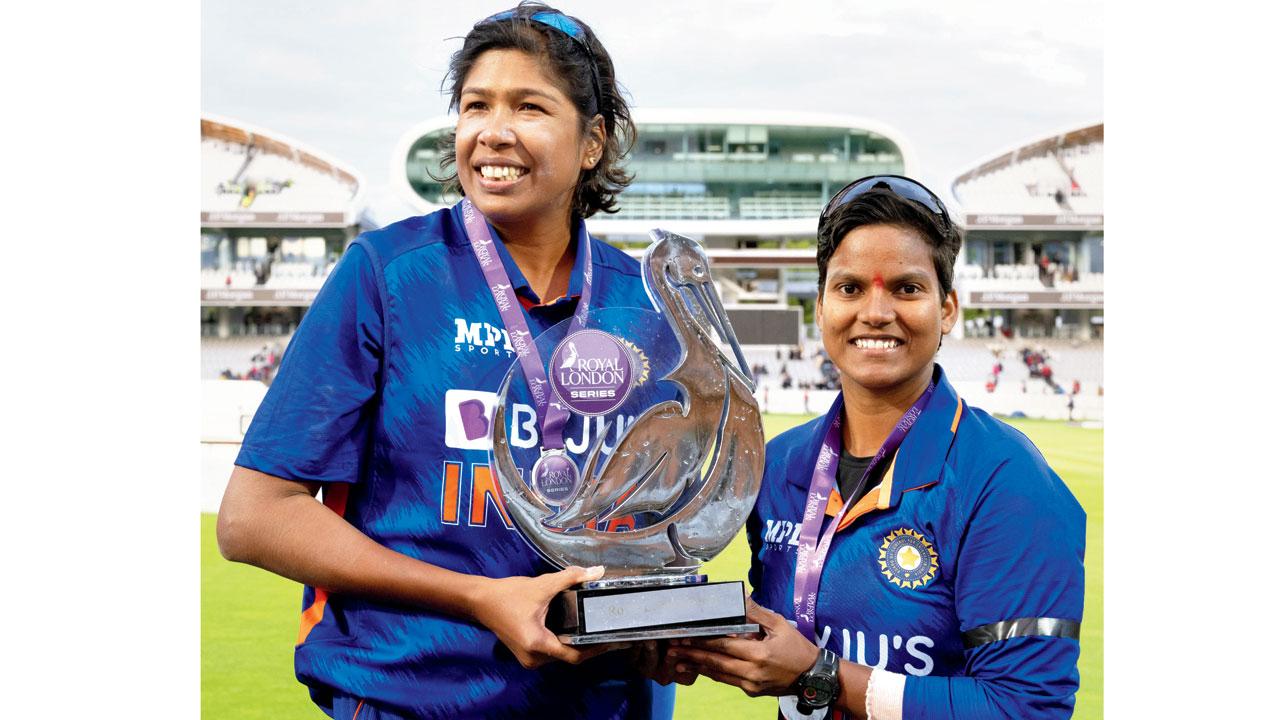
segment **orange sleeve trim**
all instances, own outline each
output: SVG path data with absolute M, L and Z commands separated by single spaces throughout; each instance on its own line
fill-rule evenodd
M 364 701 L 361 700 L 356 709 L 352 717 L 352 720 L 357 720 L 358 717 L 364 705 Z
M 350 488 L 349 484 L 336 482 L 325 484 L 323 491 L 323 504 L 331 510 L 340 516 L 345 516 L 345 512 Z
M 328 598 L 328 592 L 321 588 L 316 588 L 313 603 L 302 612 L 299 634 L 295 645 L 301 645 L 307 638 L 312 630 L 322 621 Z M 323 495 L 323 502 L 325 506 L 340 516 L 344 516 L 349 493 L 349 485 L 345 483 L 329 483 L 324 486 Z
M 302 613 L 299 634 L 295 645 L 303 644 L 313 629 L 319 624 L 323 617 L 328 595 L 324 589 L 316 588 L 313 603 Z

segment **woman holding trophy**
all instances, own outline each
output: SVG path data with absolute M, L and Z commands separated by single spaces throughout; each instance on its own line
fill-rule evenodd
M 667 658 L 684 683 L 695 672 L 740 687 L 750 695 L 776 695 L 785 717 L 924 718 L 1069 717 L 1073 708 L 1083 599 L 1084 512 L 1066 487 L 1023 434 L 963 402 L 933 359 L 960 312 L 951 274 L 961 239 L 942 202 L 922 184 L 900 176 L 875 176 L 854 182 L 832 197 L 819 218 L 817 259 L 820 285 L 815 317 L 827 352 L 840 371 L 841 391 L 828 413 L 769 442 L 763 486 L 747 527 L 753 553 L 750 577 L 754 592 L 748 619 L 763 626 L 761 636 L 679 641 Z
M 600 576 L 601 568 L 552 570 L 513 530 L 494 487 L 486 453 L 495 382 L 533 336 L 591 307 L 650 307 L 635 260 L 588 235 L 582 218 L 614 208 L 616 195 L 630 181 L 619 165 L 635 134 L 609 55 L 586 24 L 539 3 L 526 3 L 476 23 L 450 62 L 451 106 L 459 115 L 448 158 L 465 199 L 455 207 L 363 234 L 352 243 L 304 318 L 245 440 L 218 517 L 218 538 L 223 554 L 306 584 L 302 625 L 296 649 L 296 672 L 322 710 L 336 718 L 481 717 L 669 717 L 674 694 L 634 673 L 621 652 L 597 658 L 611 646 L 572 647 L 561 643 L 543 624 L 549 602 L 560 590 Z

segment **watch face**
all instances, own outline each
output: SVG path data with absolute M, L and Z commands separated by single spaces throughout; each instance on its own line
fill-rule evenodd
M 839 681 L 838 677 L 839 659 L 831 650 L 823 649 L 811 670 L 803 674 L 798 680 L 797 707 L 803 711 L 826 707 L 834 701 L 839 691 Z
M 833 679 L 816 675 L 811 675 L 806 680 L 799 694 L 800 700 L 806 704 L 820 707 L 828 705 L 834 698 L 834 693 L 836 689 L 836 684 Z

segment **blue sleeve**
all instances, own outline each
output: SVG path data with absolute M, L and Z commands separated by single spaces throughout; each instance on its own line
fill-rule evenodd
M 1080 679 L 1076 667 L 1081 649 L 1077 638 L 1037 635 L 1035 630 L 1001 640 L 982 636 L 982 630 L 997 622 L 1027 618 L 1053 618 L 1079 624 L 1083 613 L 1085 515 L 1075 498 L 1034 449 L 1028 447 L 1025 455 L 1005 461 L 964 505 L 972 508 L 962 529 L 955 576 L 955 601 L 960 630 L 966 638 L 964 675 L 951 677 L 906 677 L 903 704 L 903 719 L 1020 718 L 1069 718 Z
M 371 401 L 378 390 L 383 346 L 383 308 L 377 275 L 369 252 L 358 240 L 345 252 L 304 317 L 285 352 L 280 367 L 245 436 L 236 464 L 286 479 L 313 482 L 357 482 L 375 406 Z

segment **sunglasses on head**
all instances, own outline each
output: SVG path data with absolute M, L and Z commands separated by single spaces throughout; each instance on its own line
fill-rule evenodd
M 591 55 L 591 50 L 587 43 L 585 30 L 579 24 L 569 17 L 561 13 L 552 11 L 540 11 L 528 16 L 529 20 L 551 27 L 570 37 Z M 518 13 L 516 8 L 498 13 L 482 20 L 479 24 L 506 20 L 516 17 Z
M 585 30 L 581 25 L 571 18 L 557 11 L 540 11 L 526 17 L 529 21 L 536 22 L 554 29 L 571 38 L 587 55 L 590 60 L 590 69 L 592 74 L 595 111 L 600 111 L 602 94 L 595 57 L 588 42 Z M 507 20 L 519 17 L 517 9 L 511 9 L 490 16 L 481 21 L 478 25 Z
M 821 212 L 819 219 L 819 232 L 823 228 L 836 209 L 873 190 L 885 190 L 903 199 L 913 201 L 923 206 L 927 211 L 941 219 L 945 227 L 951 227 L 951 220 L 942 201 L 929 189 L 915 180 L 900 175 L 875 175 L 859 179 L 847 185 L 831 198 Z

